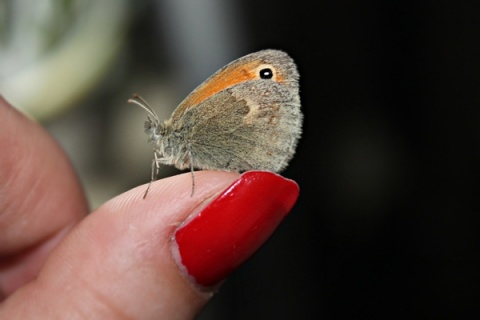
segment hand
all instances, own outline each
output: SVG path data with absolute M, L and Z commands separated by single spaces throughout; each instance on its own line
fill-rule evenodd
M 298 187 L 294 182 L 269 172 L 248 172 L 241 176 L 236 173 L 197 171 L 195 193 L 191 198 L 191 177 L 189 173 L 154 182 L 146 200 L 141 199 L 146 186 L 138 187 L 114 198 L 90 214 L 83 191 L 65 154 L 44 129 L 11 107 L 0 96 L 0 302 L 0 319 L 60 318 L 117 319 L 127 318 L 144 319 L 192 319 L 208 301 L 223 280 L 261 246 L 293 206 L 298 195 Z

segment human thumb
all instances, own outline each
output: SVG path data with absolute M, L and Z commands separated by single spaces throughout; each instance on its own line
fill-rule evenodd
M 298 187 L 294 182 L 269 172 L 248 172 L 240 176 L 231 172 L 196 172 L 195 195 L 191 197 L 191 174 L 181 175 L 155 182 L 146 199 L 142 199 L 144 186 L 129 191 L 111 200 L 88 216 L 71 231 L 49 256 L 36 279 L 18 290 L 3 302 L 0 317 L 24 319 L 36 318 L 141 319 L 192 319 L 209 300 L 218 284 L 259 248 L 272 233 L 294 204 L 298 195 Z

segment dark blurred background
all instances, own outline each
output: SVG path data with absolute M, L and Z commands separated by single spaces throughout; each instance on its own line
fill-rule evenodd
M 39 52 L 39 63 L 44 63 L 49 53 L 65 49 L 74 37 L 84 34 L 86 43 L 107 29 L 105 39 L 85 46 L 93 51 L 72 50 L 77 56 L 67 56 L 63 65 L 74 68 L 57 79 L 65 88 L 42 79 L 43 90 L 28 89 L 21 80 L 20 94 L 8 86 L 14 74 L 24 75 L 35 59 L 14 70 L 0 64 L 0 89 L 6 98 L 44 123 L 66 149 L 80 174 L 94 209 L 110 197 L 149 180 L 151 150 L 143 133 L 144 111 L 125 102 L 135 92 L 142 94 L 164 119 L 192 89 L 224 64 L 245 54 L 267 48 L 281 49 L 289 53 L 297 62 L 301 76 L 301 98 L 305 119 L 303 136 L 294 159 L 283 175 L 297 181 L 301 188 L 300 198 L 293 211 L 263 248 L 227 281 L 198 319 L 336 319 L 479 318 L 480 274 L 479 244 L 480 124 L 480 22 L 478 10 L 455 1 L 273 1 L 182 0 L 178 1 L 103 1 L 104 11 L 93 1 L 80 5 L 78 1 L 49 1 L 57 22 L 50 28 L 64 33 L 48 39 Z M 72 88 L 84 88 L 59 102 L 57 110 L 45 111 L 52 101 Z M 15 25 L 18 12 L 1 5 L 11 13 L 0 15 L 4 25 Z M 86 83 L 75 83 L 90 70 L 93 74 Z M 85 19 L 92 11 L 101 12 L 97 20 Z M 2 34 L 5 55 L 8 36 L 5 28 Z M 173 169 L 161 168 L 165 174 L 177 173 Z M 103 61 L 96 55 L 107 51 Z M 31 103 L 24 97 L 32 92 Z M 31 36 L 27 40 L 33 42 L 39 37 Z

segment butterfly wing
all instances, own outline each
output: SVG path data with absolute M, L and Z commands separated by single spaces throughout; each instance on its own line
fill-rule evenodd
M 192 167 L 202 169 L 216 169 L 232 171 L 261 170 L 279 171 L 285 168 L 295 151 L 296 145 L 301 133 L 302 115 L 300 109 L 298 74 L 295 63 L 286 53 L 276 50 L 263 50 L 235 60 L 218 71 L 191 93 L 172 114 L 172 118 L 165 123 L 165 133 L 161 149 L 164 157 L 162 161 L 167 164 L 172 164 L 181 169 Z
M 278 83 L 261 80 L 253 80 L 235 86 L 218 93 L 185 113 L 183 119 L 184 126 L 190 127 L 184 141 L 189 141 L 194 167 L 204 169 L 219 169 L 231 171 L 266 170 L 277 172 L 283 169 L 294 154 L 296 145 L 301 133 L 301 127 L 302 117 L 298 95 Z

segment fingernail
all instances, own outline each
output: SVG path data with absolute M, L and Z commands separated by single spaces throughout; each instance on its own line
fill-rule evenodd
M 177 230 L 175 234 L 177 256 L 182 266 L 191 277 L 201 286 L 210 287 L 220 282 L 245 261 L 267 240 L 291 209 L 296 201 L 299 193 L 299 187 L 294 181 L 286 179 L 276 174 L 268 172 L 252 171 L 245 173 L 195 217 Z

